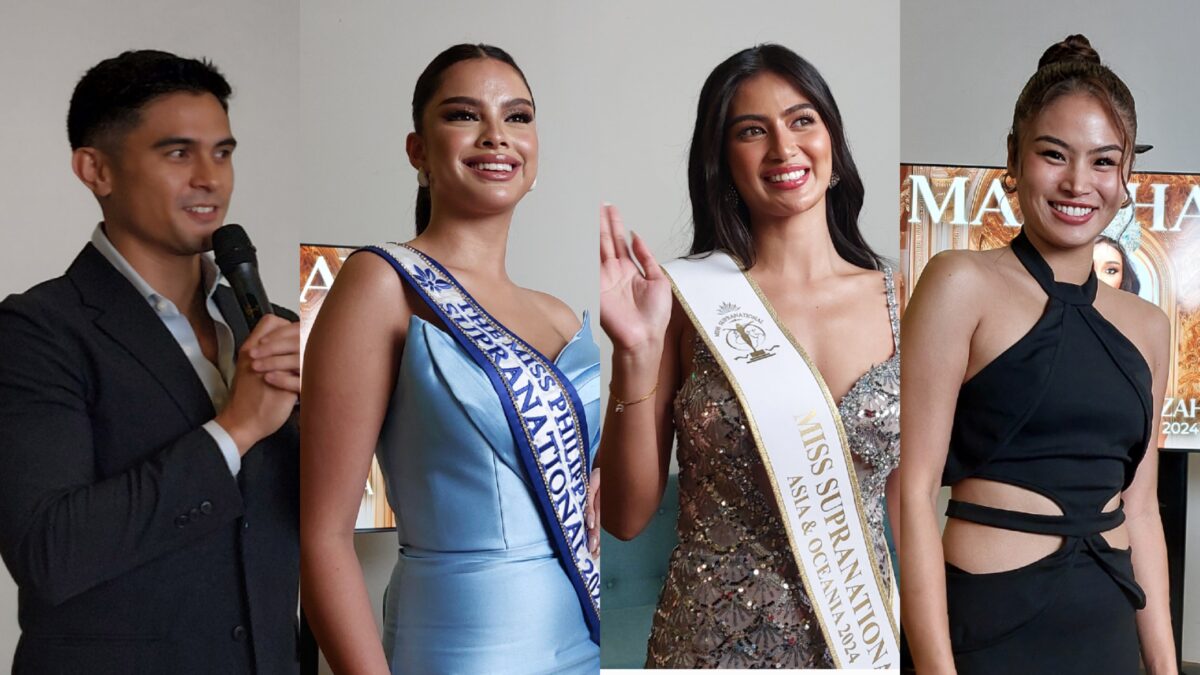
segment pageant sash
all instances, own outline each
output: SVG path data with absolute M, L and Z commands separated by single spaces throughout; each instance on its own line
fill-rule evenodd
M 895 593 L 882 584 L 863 512 L 853 462 L 838 411 L 821 376 L 751 280 L 727 254 L 717 251 L 702 259 L 677 259 L 664 266 L 680 303 L 725 374 L 737 396 L 770 481 L 795 561 L 836 667 L 847 669 L 899 669 L 898 631 L 891 603 Z
M 589 439 L 584 408 L 572 384 L 551 361 L 497 321 L 477 303 L 439 263 L 416 250 L 401 244 L 365 247 L 387 259 L 430 308 L 438 315 L 451 334 L 487 375 L 500 400 L 528 478 L 552 537 L 552 542 L 579 599 L 592 640 L 599 644 L 600 577 L 598 560 L 593 560 L 588 549 L 584 514 L 588 496 Z

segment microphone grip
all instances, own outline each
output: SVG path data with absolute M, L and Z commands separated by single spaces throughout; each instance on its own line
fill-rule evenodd
M 258 273 L 257 266 L 251 262 L 237 264 L 230 272 L 225 275 L 237 299 L 250 331 L 253 331 L 258 322 L 266 315 L 274 313 Z

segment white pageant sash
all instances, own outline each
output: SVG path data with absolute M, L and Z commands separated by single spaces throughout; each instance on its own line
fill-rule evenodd
M 853 462 L 837 408 L 819 372 L 765 300 L 757 286 L 726 253 L 715 252 L 703 258 L 674 260 L 662 266 L 672 281 L 676 297 L 733 387 L 769 478 L 795 560 L 835 665 L 844 669 L 899 669 L 899 643 L 892 588 L 883 586 L 863 512 Z
M 578 596 L 592 640 L 599 644 L 600 577 L 599 562 L 589 553 L 584 515 L 588 496 L 589 438 L 584 408 L 571 382 L 560 372 L 555 364 L 497 321 L 476 302 L 439 263 L 415 249 L 398 243 L 382 247 L 372 246 L 364 248 L 385 258 L 439 317 L 455 339 L 487 375 L 500 400 L 518 451 L 557 553 Z

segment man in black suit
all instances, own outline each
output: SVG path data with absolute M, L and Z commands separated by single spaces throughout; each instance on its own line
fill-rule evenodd
M 20 638 L 12 670 L 16 673 L 298 673 L 296 630 L 298 571 L 298 326 L 269 315 L 250 332 L 229 287 L 220 285 L 210 253 L 212 233 L 224 219 L 233 184 L 233 140 L 226 109 L 231 87 L 210 63 L 141 50 L 109 59 L 92 68 L 77 85 L 67 114 L 74 172 L 98 199 L 104 219 L 65 274 L 0 302 L 0 554 L 19 587 Z

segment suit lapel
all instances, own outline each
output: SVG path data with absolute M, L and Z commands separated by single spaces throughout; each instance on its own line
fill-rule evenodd
M 224 285 L 218 285 L 214 296 L 218 309 L 231 329 L 235 342 L 235 351 L 234 358 L 236 363 L 236 351 L 243 343 L 248 336 L 249 331 L 245 317 L 240 308 L 232 289 Z
M 71 265 L 66 274 L 79 291 L 83 304 L 98 310 L 94 321 L 99 330 L 116 342 L 147 370 L 173 400 L 192 425 L 197 427 L 213 418 L 215 412 L 207 392 L 192 366 L 169 331 L 138 291 L 89 243 Z

